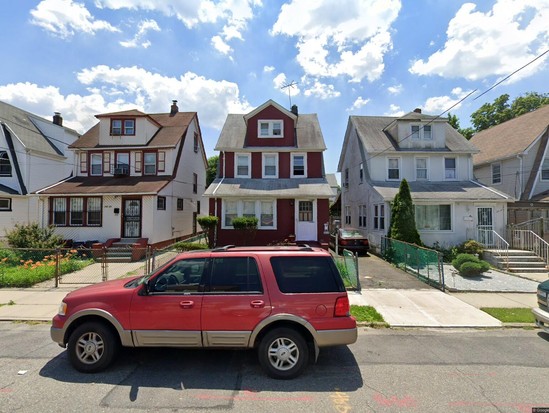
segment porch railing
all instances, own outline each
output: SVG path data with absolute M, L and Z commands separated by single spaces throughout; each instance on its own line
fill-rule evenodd
M 536 218 L 516 224 L 509 224 L 507 227 L 507 231 L 510 233 L 515 230 L 525 230 L 532 231 L 537 234 L 542 238 L 544 237 L 544 234 L 548 233 L 549 220 L 542 218 Z
M 467 235 L 468 239 L 473 239 L 483 245 L 486 249 L 490 249 L 493 253 L 499 257 L 499 261 L 504 263 L 505 266 L 508 270 L 509 260 L 509 250 L 510 244 L 499 234 L 494 229 L 479 227 L 475 228 L 469 228 L 467 231 Z
M 517 249 L 526 250 L 534 252 L 537 256 L 541 257 L 546 264 L 549 265 L 549 244 L 532 230 L 518 230 L 516 229 L 511 231 L 511 235 L 510 239 L 512 244 L 512 247 Z

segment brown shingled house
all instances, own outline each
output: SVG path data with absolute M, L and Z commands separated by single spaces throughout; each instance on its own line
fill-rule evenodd
M 508 224 L 519 224 L 541 218 L 549 218 L 549 155 L 548 151 L 549 131 L 549 105 L 547 105 L 476 134 L 470 141 L 481 151 L 473 156 L 475 177 L 481 182 L 494 188 L 514 196 L 516 202 L 508 204 Z
M 180 112 L 174 100 L 169 113 L 148 114 L 135 110 L 95 115 L 100 121 L 69 147 L 75 154 L 74 177 L 38 191 L 43 207 L 43 221 L 55 226 L 58 233 L 67 239 L 83 242 L 93 240 L 108 245 L 118 241 L 162 246 L 197 232 L 196 217 L 200 212 L 200 201 L 204 190 L 207 161 L 202 141 L 197 112 Z

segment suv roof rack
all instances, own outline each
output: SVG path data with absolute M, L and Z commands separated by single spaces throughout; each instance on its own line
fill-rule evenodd
M 237 247 L 234 245 L 226 245 L 222 247 L 218 247 L 212 250 L 212 252 L 220 252 L 227 251 L 229 249 Z
M 215 252 L 226 252 L 232 249 L 238 248 L 240 252 L 244 250 L 249 251 L 265 251 L 271 248 L 275 249 L 282 250 L 286 249 L 291 251 L 291 250 L 295 251 L 297 249 L 301 251 L 314 251 L 314 248 L 309 245 L 305 243 L 301 244 L 292 245 L 284 246 L 242 246 L 238 247 L 234 245 L 227 245 L 220 247 L 215 248 L 210 251 Z

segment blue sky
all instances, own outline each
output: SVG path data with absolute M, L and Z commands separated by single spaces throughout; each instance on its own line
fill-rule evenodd
M 335 173 L 349 115 L 383 115 L 398 116 L 419 107 L 427 114 L 439 115 L 472 91 L 477 91 L 450 111 L 458 116 L 463 127 L 470 125 L 470 113 L 504 93 L 514 98 L 529 91 L 548 92 L 547 54 L 482 96 L 478 97 L 495 83 L 549 49 L 549 0 L 482 0 L 471 2 L 452 0 L 107 0 L 19 0 L 4 3 L 0 24 L 3 58 L 0 80 L 0 99 L 48 119 L 57 111 L 61 112 L 65 125 L 83 133 L 97 122 L 96 114 L 136 108 L 149 113 L 168 112 L 172 99 L 178 100 L 180 111 L 197 111 L 207 153 L 210 157 L 227 113 L 247 113 L 271 98 L 289 109 L 288 91 L 280 88 L 292 81 L 291 102 L 298 105 L 300 113 L 317 113 L 328 149 L 325 153 L 326 172 Z

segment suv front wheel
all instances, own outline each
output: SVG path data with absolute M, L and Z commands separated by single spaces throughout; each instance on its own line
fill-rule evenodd
M 113 361 L 118 349 L 118 342 L 116 338 L 109 328 L 100 322 L 86 322 L 76 328 L 70 336 L 68 343 L 68 352 L 69 360 L 76 370 L 86 373 L 91 373 L 98 372 L 105 369 Z
M 309 358 L 309 350 L 306 342 L 302 335 L 295 330 L 290 328 L 276 328 L 265 335 L 261 341 L 258 350 L 259 361 L 262 367 L 269 376 L 276 379 L 291 379 L 300 375 L 306 366 Z

